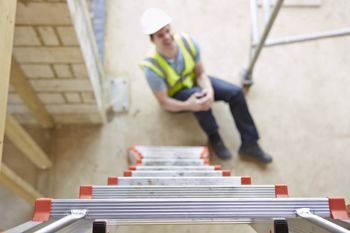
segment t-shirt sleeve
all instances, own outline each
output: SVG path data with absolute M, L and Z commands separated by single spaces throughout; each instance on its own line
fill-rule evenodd
M 144 74 L 145 72 L 146 79 L 152 91 L 166 91 L 167 89 L 166 83 L 165 82 L 162 78 L 149 68 L 147 67 L 144 68 Z
M 194 58 L 196 63 L 200 62 L 201 58 L 201 55 L 200 46 L 197 39 L 193 37 L 192 36 L 192 40 L 194 45 L 197 52 Z

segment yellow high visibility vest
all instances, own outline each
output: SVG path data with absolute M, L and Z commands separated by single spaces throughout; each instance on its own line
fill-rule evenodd
M 181 74 L 177 73 L 177 71 L 159 54 L 155 48 L 151 51 L 150 56 L 147 57 L 140 65 L 141 68 L 148 67 L 165 81 L 168 89 L 167 92 L 169 96 L 173 96 L 177 92 L 183 88 L 192 88 L 194 84 L 195 74 L 194 70 L 196 64 L 194 59 L 198 51 L 196 49 L 192 40 L 185 34 L 177 35 L 175 35 L 175 40 L 178 46 L 182 53 L 184 60 L 184 68 Z

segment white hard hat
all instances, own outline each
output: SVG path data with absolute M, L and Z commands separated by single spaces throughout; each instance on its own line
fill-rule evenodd
M 148 8 L 142 15 L 140 20 L 142 27 L 144 33 L 149 35 L 154 33 L 156 32 L 165 26 L 171 23 L 172 20 L 170 16 L 168 16 L 165 12 L 158 8 Z

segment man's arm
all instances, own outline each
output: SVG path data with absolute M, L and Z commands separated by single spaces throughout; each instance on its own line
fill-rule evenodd
M 205 97 L 202 98 L 206 100 L 203 104 L 204 111 L 205 110 L 209 110 L 209 109 L 214 101 L 214 93 L 213 88 L 211 82 L 209 78 L 206 74 L 204 70 L 204 66 L 203 66 L 202 62 L 199 61 L 196 65 L 195 68 L 195 75 L 198 86 L 200 86 L 202 89 L 202 93 Z
M 182 111 L 196 111 L 195 104 L 197 101 L 194 100 L 194 97 L 185 101 L 181 101 L 174 98 L 168 96 L 167 91 L 167 89 L 165 81 L 150 69 L 146 67 L 144 70 L 147 81 L 155 96 L 161 106 L 165 109 L 169 111 L 175 112 Z
M 188 98 L 187 100 L 183 101 L 178 100 L 174 98 L 168 96 L 166 90 L 162 91 L 153 91 L 156 98 L 160 104 L 163 108 L 169 111 L 175 112 L 182 111 L 205 111 L 209 110 L 214 100 L 214 94 L 212 86 L 210 81 L 207 75 L 205 74 L 203 66 L 201 62 L 198 62 L 195 67 L 195 75 L 197 84 L 202 88 L 202 93 L 195 93 Z
M 172 112 L 187 111 L 203 111 L 203 103 L 207 102 L 206 101 L 205 98 L 199 98 L 203 95 L 200 93 L 195 93 L 190 96 L 187 100 L 183 101 L 178 100 L 167 95 L 167 91 L 155 91 L 153 92 L 160 105 L 165 109 Z

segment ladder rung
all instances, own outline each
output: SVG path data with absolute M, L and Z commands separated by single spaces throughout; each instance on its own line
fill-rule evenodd
M 164 156 L 178 154 L 184 154 L 191 155 L 189 154 L 195 155 L 199 155 L 203 154 L 208 153 L 208 148 L 206 147 L 190 147 L 166 146 L 142 146 L 136 145 L 138 146 L 134 146 L 129 149 L 131 151 L 136 151 L 144 156 L 153 155 L 162 155 Z
M 171 170 L 221 170 L 221 166 L 220 165 L 210 166 L 209 165 L 205 166 L 144 166 L 141 165 L 137 166 L 129 166 L 129 170 L 143 171 L 152 170 L 156 171 Z
M 137 161 L 137 165 L 150 166 L 202 166 L 210 164 L 208 160 L 198 159 L 142 159 Z
M 187 186 L 186 187 L 180 186 L 80 186 L 80 198 L 87 199 L 103 199 L 126 198 L 182 198 L 208 197 L 216 198 L 220 197 L 223 198 L 227 197 L 234 198 L 272 198 L 280 195 L 278 187 L 279 185 L 250 185 L 240 186 Z
M 127 185 L 125 186 L 134 185 L 162 185 L 166 186 L 170 185 L 181 185 L 185 186 L 198 185 L 235 185 L 248 184 L 244 182 L 248 177 L 230 176 L 232 177 L 108 177 L 108 185 Z
M 132 171 L 128 170 L 124 172 L 124 176 L 139 177 L 213 177 L 230 176 L 231 172 L 227 170 L 219 171 L 190 171 L 192 170 L 186 171 L 175 171 L 177 170 L 169 171 Z
M 179 159 L 184 159 L 207 158 L 209 157 L 208 148 L 206 147 L 167 147 L 137 146 L 133 146 L 129 148 L 129 159 L 131 163 L 136 163 L 137 159 L 150 158 L 156 159 L 156 158 Z
M 149 155 L 139 156 L 139 158 L 150 159 L 199 159 L 208 158 L 197 154 L 173 154 L 169 155 L 155 154 L 151 154 Z
M 50 218 L 55 219 L 63 217 L 73 209 L 87 210 L 86 219 L 105 219 L 128 220 L 135 222 L 152 219 L 167 220 L 182 219 L 195 221 L 197 220 L 216 221 L 213 219 L 222 220 L 229 219 L 240 220 L 245 219 L 264 220 L 272 218 L 296 218 L 296 210 L 302 208 L 309 208 L 311 212 L 321 217 L 330 217 L 329 201 L 328 198 L 181 198 L 177 199 L 165 198 L 156 199 L 145 198 L 141 199 L 95 199 L 91 200 L 75 199 L 62 199 L 58 200 L 52 199 L 50 209 Z M 44 210 L 36 206 L 36 209 Z

